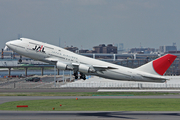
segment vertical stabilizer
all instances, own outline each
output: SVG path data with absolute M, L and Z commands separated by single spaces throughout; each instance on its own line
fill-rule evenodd
M 167 54 L 155 60 L 148 63 L 137 68 L 136 69 L 141 71 L 146 72 L 157 75 L 164 75 L 164 74 L 176 58 L 177 56 L 169 54 Z

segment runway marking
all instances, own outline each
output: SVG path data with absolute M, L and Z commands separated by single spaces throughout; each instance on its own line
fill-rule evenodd
M 171 89 L 172 90 L 164 89 L 160 89 L 162 90 L 158 89 L 146 90 L 140 90 L 126 89 L 100 89 L 96 91 L 99 92 L 180 92 L 180 90 L 173 90 Z
M 22 107 L 28 107 L 28 105 L 17 105 L 17 108 Z
M 37 111 L 0 111 L 0 116 L 1 116 L 0 120 L 5 120 L 3 119 L 9 120 L 16 119 L 14 120 L 24 119 L 22 120 L 39 119 L 58 120 L 60 119 L 71 120 L 77 119 L 82 120 L 87 119 L 85 120 L 90 120 L 94 119 L 99 120 L 105 119 L 106 120 L 115 120 L 124 119 L 133 120 L 137 119 L 150 120 L 158 119 L 167 120 L 179 120 L 180 112 L 178 111 Z

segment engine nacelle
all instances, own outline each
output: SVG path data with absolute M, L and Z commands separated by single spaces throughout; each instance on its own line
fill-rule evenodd
M 82 64 L 80 64 L 79 67 L 79 71 L 83 73 L 90 73 L 95 72 L 94 68 L 92 68 L 86 65 Z
M 66 70 L 67 66 L 67 64 L 61 62 L 57 62 L 56 67 L 57 65 L 57 68 L 62 70 Z
M 73 66 L 72 65 L 61 62 L 57 62 L 56 66 L 57 66 L 58 69 L 65 70 L 73 70 Z

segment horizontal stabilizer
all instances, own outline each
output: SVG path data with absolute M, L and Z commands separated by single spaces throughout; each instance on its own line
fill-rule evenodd
M 168 80 L 166 78 L 162 77 L 156 77 L 144 75 L 140 75 L 143 77 L 148 78 L 154 80 Z

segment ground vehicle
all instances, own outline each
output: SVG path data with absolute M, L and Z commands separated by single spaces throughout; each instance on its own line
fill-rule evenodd
M 39 82 L 40 80 L 40 78 L 38 77 L 30 77 L 32 78 L 27 78 L 26 81 L 29 82 Z

